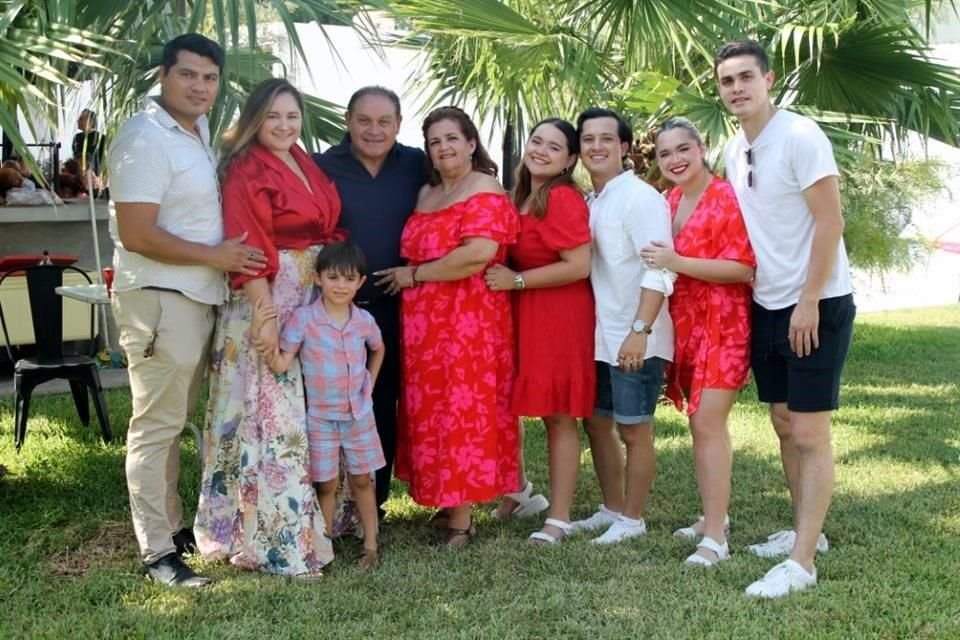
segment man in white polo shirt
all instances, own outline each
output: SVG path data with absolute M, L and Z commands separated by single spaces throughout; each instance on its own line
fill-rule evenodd
M 750 546 L 748 550 L 762 557 L 790 556 L 745 590 L 751 596 L 775 598 L 816 585 L 815 553 L 827 551 L 827 541 L 821 532 L 833 491 L 834 467 L 830 429 L 832 412 L 838 408 L 840 378 L 851 338 L 855 311 L 847 257 L 842 236 L 843 227 L 837 169 L 830 142 L 813 120 L 772 106 L 768 93 L 774 79 L 765 50 L 757 43 L 749 40 L 724 45 L 715 56 L 715 67 L 721 98 L 742 127 L 725 148 L 724 157 L 728 180 L 734 186 L 757 260 L 752 317 L 751 363 L 761 402 L 769 403 L 771 419 L 780 442 L 782 464 L 793 503 L 794 529 L 777 532 L 762 543 Z
M 224 301 L 227 292 L 224 271 L 255 273 L 266 263 L 261 251 L 243 244 L 244 237 L 224 241 L 215 156 L 210 146 L 206 115 L 217 96 L 225 54 L 218 44 L 198 34 L 184 34 L 165 44 L 159 78 L 162 91 L 121 127 L 108 153 L 111 183 L 110 232 L 116 246 L 114 261 L 113 309 L 120 335 L 120 344 L 127 353 L 133 407 L 127 438 L 126 473 L 134 527 L 146 575 L 169 586 L 200 587 L 209 584 L 179 559 L 193 544 L 192 531 L 183 528 L 182 505 L 178 490 L 180 435 L 196 403 L 214 320 L 215 306 Z
M 585 425 L 604 502 L 591 517 L 571 524 L 573 531 L 606 528 L 605 532 L 591 542 L 607 545 L 645 534 L 644 512 L 655 473 L 653 418 L 662 383 L 665 364 L 673 358 L 674 334 L 665 299 L 672 291 L 674 273 L 647 269 L 640 251 L 657 240 L 673 247 L 669 212 L 663 197 L 623 165 L 632 139 L 632 128 L 614 111 L 592 107 L 578 116 L 577 127 L 580 143 L 580 157 L 591 178 L 593 191 L 588 197 L 593 244 L 591 278 L 596 306 L 595 355 L 597 370 L 596 412 Z M 626 448 L 626 465 L 616 433 L 615 425 Z

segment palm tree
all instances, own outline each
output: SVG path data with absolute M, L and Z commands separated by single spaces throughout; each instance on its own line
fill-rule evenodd
M 710 146 L 719 147 L 733 131 L 734 123 L 721 104 L 715 91 L 713 54 L 722 43 L 747 37 L 759 40 L 770 53 L 777 81 L 772 94 L 776 104 L 815 117 L 833 140 L 845 174 L 851 176 L 864 159 L 888 176 L 916 177 L 918 169 L 883 164 L 890 150 L 899 163 L 899 151 L 911 133 L 960 146 L 960 73 L 932 59 L 917 22 L 929 25 L 934 11 L 957 8 L 954 3 L 912 0 L 741 0 L 559 0 L 549 3 L 526 0 L 397 0 L 390 9 L 412 29 L 400 42 L 428 53 L 414 77 L 433 98 L 476 106 L 477 114 L 506 124 L 505 149 L 518 147 L 529 123 L 548 115 L 571 115 L 588 104 L 608 104 L 625 114 L 643 132 L 668 115 L 686 115 L 698 125 Z M 895 238 L 860 254 L 860 238 L 894 236 L 909 220 L 902 208 L 883 210 L 872 208 L 862 180 L 845 180 L 851 260 L 874 270 L 903 265 L 909 248 Z M 937 191 L 937 179 L 916 182 L 929 193 Z
M 228 53 L 222 89 L 210 117 L 214 137 L 232 120 L 249 88 L 258 81 L 275 74 L 274 68 L 285 63 L 260 39 L 258 27 L 264 17 L 282 21 L 295 54 L 303 57 L 303 45 L 297 34 L 295 23 L 354 24 L 358 32 L 369 39 L 372 27 L 364 18 L 364 3 L 327 0 L 264 0 L 255 3 L 236 0 L 150 0 L 138 3 L 125 0 L 26 0 L 4 4 L 0 18 L 0 125 L 20 155 L 32 162 L 32 154 L 19 130 L 17 112 L 26 114 L 30 129 L 43 122 L 56 128 L 59 112 L 63 110 L 67 92 L 78 89 L 84 81 L 94 81 L 97 110 L 103 113 L 107 131 L 135 111 L 156 81 L 155 68 L 159 65 L 163 42 L 185 31 L 200 31 L 219 41 Z M 335 140 L 342 134 L 339 106 L 315 96 L 305 96 L 308 106 L 304 138 L 310 148 L 314 147 L 317 140 Z
M 723 140 L 732 128 L 713 87 L 713 53 L 721 43 L 750 36 L 767 45 L 778 79 L 774 101 L 812 114 L 856 150 L 880 149 L 871 143 L 884 137 L 900 142 L 909 130 L 955 145 L 960 144 L 960 77 L 956 70 L 931 60 L 923 36 L 910 21 L 916 11 L 926 16 L 941 3 L 904 0 L 819 0 L 772 3 L 762 0 L 732 3 L 721 0 L 558 0 L 552 4 L 531 0 L 400 0 L 388 4 L 393 12 L 411 26 L 412 33 L 400 42 L 429 52 L 416 77 L 438 99 L 477 103 L 478 116 L 524 125 L 547 114 L 572 112 L 574 107 L 592 103 L 613 104 L 640 122 L 652 122 L 668 112 L 686 114 L 696 121 L 715 143 Z

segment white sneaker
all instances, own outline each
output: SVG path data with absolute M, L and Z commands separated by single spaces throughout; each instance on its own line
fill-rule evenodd
M 646 534 L 646 525 L 643 519 L 636 520 L 630 519 L 620 516 L 610 526 L 607 531 L 598 537 L 591 540 L 592 544 L 614 544 L 630 538 L 640 536 Z
M 788 559 L 773 567 L 764 577 L 747 587 L 745 594 L 749 596 L 770 599 L 784 597 L 795 591 L 801 591 L 816 585 L 817 581 L 816 568 L 810 574 L 799 564 L 792 560 Z
M 796 532 L 792 530 L 783 530 L 769 535 L 766 542 L 747 546 L 748 551 L 753 554 L 763 558 L 774 558 L 789 555 L 793 549 L 796 539 Z M 827 539 L 822 532 L 817 539 L 816 551 L 823 554 L 829 550 L 829 544 Z
M 604 505 L 599 505 L 598 510 L 592 515 L 586 519 L 575 521 L 571 523 L 571 533 L 593 530 L 607 527 L 616 522 L 620 514 L 609 509 Z

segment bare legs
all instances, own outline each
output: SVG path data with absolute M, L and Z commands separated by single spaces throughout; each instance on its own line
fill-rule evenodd
M 525 469 L 524 446 L 524 430 L 522 418 L 517 423 L 518 432 L 518 469 L 519 485 L 518 490 L 521 491 L 526 487 L 528 480 Z M 508 495 L 504 495 L 497 509 L 497 516 L 502 519 L 509 518 L 512 513 L 520 506 L 519 502 Z
M 834 464 L 830 426 L 832 411 L 805 413 L 789 411 L 785 404 L 771 404 L 771 419 L 780 441 L 781 457 L 786 480 L 792 499 L 797 537 L 790 558 L 801 565 L 807 572 L 812 572 L 817 541 L 831 501 L 834 483 Z
M 570 522 L 570 511 L 575 491 L 580 459 L 580 442 L 576 418 L 566 415 L 555 415 L 543 418 L 546 427 L 549 460 L 548 464 L 550 483 L 550 507 L 546 517 L 568 523 Z M 558 540 L 566 534 L 554 525 L 545 525 L 542 530 Z
M 646 505 L 655 475 L 656 465 L 652 423 L 631 425 L 617 424 L 626 450 L 625 485 L 625 495 L 623 516 L 637 520 L 643 519 Z
M 605 506 L 612 511 L 622 513 L 627 517 L 635 519 L 642 518 L 655 474 L 655 457 L 652 424 L 616 425 L 621 435 L 618 439 L 613 418 L 596 416 L 584 421 L 593 454 L 593 461 Z M 624 453 L 621 440 L 626 449 L 626 464 L 624 460 Z
M 377 535 L 379 526 L 375 490 L 370 474 L 349 474 L 349 481 L 357 506 L 364 533 L 364 547 L 365 551 L 376 553 L 378 548 Z
M 378 549 L 378 518 L 375 489 L 370 473 L 364 474 L 347 474 L 350 485 L 357 507 L 364 534 L 364 552 L 372 554 L 374 562 Z M 320 508 L 324 519 L 327 536 L 331 536 L 331 528 L 335 514 L 336 502 L 336 495 L 339 477 L 331 480 L 314 484 Z
M 622 447 L 615 431 L 613 417 L 599 416 L 594 416 L 584 420 L 584 426 L 590 443 L 594 469 L 599 483 L 604 504 L 610 510 L 619 513 L 623 511 L 624 503 L 624 456 Z
M 726 538 L 724 522 L 729 505 L 732 468 L 732 451 L 727 423 L 729 414 L 737 395 L 737 390 L 713 389 L 703 389 L 697 412 L 690 416 L 690 425 L 693 442 L 693 454 L 696 477 L 703 508 L 704 522 L 694 526 L 695 530 L 702 528 L 698 533 L 722 544 Z M 700 547 L 696 553 L 712 561 L 718 561 L 716 552 Z

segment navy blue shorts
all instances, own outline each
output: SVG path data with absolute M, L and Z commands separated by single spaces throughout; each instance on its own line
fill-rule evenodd
M 624 372 L 620 368 L 604 362 L 596 362 L 597 382 L 595 414 L 602 416 L 612 416 L 617 423 L 625 425 L 646 424 L 652 422 L 662 386 L 666 361 L 657 357 L 652 357 L 645 360 L 642 369 L 634 372 Z
M 819 300 L 819 347 L 806 357 L 798 357 L 791 348 L 789 342 L 789 325 L 794 306 L 776 310 L 768 310 L 753 302 L 752 308 L 751 364 L 760 401 L 766 403 L 786 403 L 789 410 L 799 412 L 816 412 L 836 410 L 839 406 L 839 392 L 841 375 L 851 340 L 856 309 L 852 294 Z

